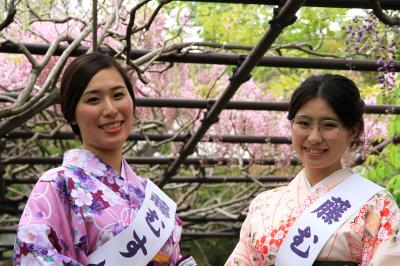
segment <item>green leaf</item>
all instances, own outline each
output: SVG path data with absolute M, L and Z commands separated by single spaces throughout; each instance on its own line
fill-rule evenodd
M 24 0 L 22 7 L 22 27 L 24 31 L 28 31 L 29 27 L 29 15 L 28 0 Z
M 395 175 L 397 176 L 393 176 L 389 181 L 386 187 L 388 188 L 388 189 L 392 194 L 396 201 L 399 206 L 400 202 L 400 175 Z
M 6 9 L 5 6 L 6 2 L 2 2 L 5 4 L 3 5 L 4 4 L 0 4 L 0 21 L 3 21 L 4 17 L 4 15 L 3 15 Z

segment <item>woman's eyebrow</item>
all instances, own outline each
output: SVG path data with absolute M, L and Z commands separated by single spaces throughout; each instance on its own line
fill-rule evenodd
M 81 95 L 84 96 L 82 95 L 93 94 L 100 94 L 101 92 L 101 90 L 95 89 L 88 89 Z M 113 92 L 114 91 L 118 89 L 125 88 L 125 86 L 123 85 L 116 85 L 110 88 Z
M 341 121 L 337 118 L 333 117 L 327 117 L 327 116 L 316 118 L 318 119 L 315 119 L 309 116 L 305 115 L 300 115 L 295 117 L 300 118 L 302 118 L 312 120 L 317 120 L 319 121 L 328 120 Z

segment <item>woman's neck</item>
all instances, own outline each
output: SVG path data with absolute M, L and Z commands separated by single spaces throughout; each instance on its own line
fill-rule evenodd
M 333 168 L 322 169 L 318 168 L 309 168 L 305 167 L 304 170 L 305 175 L 307 179 L 311 186 L 313 186 L 321 181 L 333 173 L 340 169 L 342 169 L 342 166 L 340 165 Z

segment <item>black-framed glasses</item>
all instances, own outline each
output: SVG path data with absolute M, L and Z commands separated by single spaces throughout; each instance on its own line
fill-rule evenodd
M 319 131 L 323 138 L 330 139 L 336 138 L 340 134 L 340 130 L 344 127 L 341 123 L 335 120 L 330 119 L 326 119 L 315 121 L 311 119 L 304 117 L 296 117 L 291 120 L 291 127 L 294 133 L 300 136 L 308 136 L 311 132 L 315 124 L 317 124 Z

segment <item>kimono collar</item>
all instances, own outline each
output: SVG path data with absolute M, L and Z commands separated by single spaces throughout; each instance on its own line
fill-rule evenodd
M 126 178 L 127 174 L 126 176 L 125 163 L 124 165 L 123 161 L 121 161 L 121 172 L 120 176 L 124 179 L 126 179 Z
M 84 149 L 71 149 L 64 153 L 63 166 L 72 165 L 80 168 L 86 172 L 96 176 L 119 176 L 110 165 L 105 162 L 98 156 L 94 153 L 88 150 Z
M 323 190 L 329 191 L 330 190 L 337 185 L 343 181 L 352 174 L 353 174 L 351 170 L 349 169 L 339 169 L 323 179 L 319 182 L 313 186 L 309 188 L 309 192 L 314 193 L 312 192 Z M 304 169 L 301 171 L 302 179 L 303 177 L 305 183 L 309 185 L 309 183 L 307 179 L 305 174 Z

